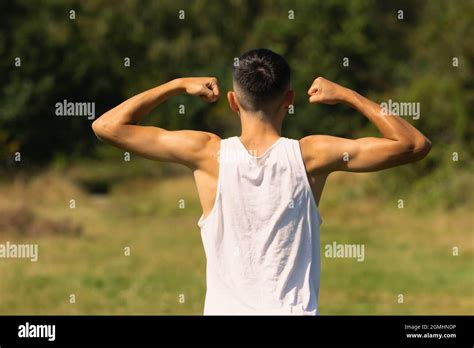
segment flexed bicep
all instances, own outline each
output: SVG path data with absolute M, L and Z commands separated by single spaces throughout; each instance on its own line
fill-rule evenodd
M 211 133 L 199 131 L 189 130 L 170 131 L 157 127 L 149 126 L 127 125 L 120 126 L 101 133 L 105 137 L 104 141 L 125 150 L 146 158 L 159 161 L 177 163 L 185 165 L 191 168 L 196 168 L 199 164 L 201 160 L 207 156 L 211 156 L 212 148 L 220 139 L 217 135 Z
M 303 157 L 309 172 L 313 171 L 317 171 L 329 173 L 335 171 L 362 172 L 371 172 L 390 168 L 415 161 L 423 157 L 426 153 L 419 148 L 409 143 L 405 143 L 383 138 L 370 137 L 355 139 L 349 139 L 337 137 L 321 135 L 315 135 L 306 137 L 300 140 Z

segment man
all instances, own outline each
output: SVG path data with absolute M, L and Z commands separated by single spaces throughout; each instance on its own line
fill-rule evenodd
M 181 163 L 193 171 L 203 211 L 199 224 L 207 260 L 207 289 L 204 314 L 317 314 L 320 270 L 319 249 L 319 230 L 321 219 L 317 208 L 327 176 L 334 171 L 367 172 L 389 168 L 421 159 L 429 152 L 432 143 L 421 133 L 397 115 L 384 115 L 379 105 L 351 90 L 320 77 L 316 78 L 308 91 L 309 102 L 327 104 L 346 103 L 356 109 L 377 127 L 381 134 L 380 138 L 362 138 L 354 140 L 324 135 L 312 135 L 296 140 L 281 137 L 281 126 L 287 110 L 293 104 L 294 93 L 290 88 L 290 68 L 283 57 L 267 49 L 254 49 L 242 55 L 233 70 L 233 90 L 226 93 L 230 108 L 239 115 L 242 129 L 241 136 L 223 139 L 212 133 L 191 130 L 169 131 L 156 127 L 138 126 L 138 122 L 153 109 L 170 97 L 182 93 L 198 96 L 206 102 L 215 102 L 221 94 L 215 77 L 177 79 L 132 97 L 104 114 L 93 123 L 93 130 L 99 139 L 147 158 L 162 161 Z

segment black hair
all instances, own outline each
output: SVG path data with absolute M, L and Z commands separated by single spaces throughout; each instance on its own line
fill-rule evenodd
M 239 101 L 243 108 L 253 111 L 265 109 L 269 102 L 283 96 L 284 92 L 289 88 L 291 75 L 291 70 L 286 60 L 280 55 L 268 49 L 258 48 L 249 51 L 243 54 L 238 60 L 238 64 L 234 64 L 233 71 L 233 77 L 234 83 L 237 83 L 239 92 Z

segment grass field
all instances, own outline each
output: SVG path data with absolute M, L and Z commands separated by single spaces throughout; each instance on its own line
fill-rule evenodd
M 46 232 L 33 235 L 15 233 L 14 226 L 4 226 L 0 233 L 0 243 L 39 243 L 39 259 L 36 263 L 26 259 L 0 259 L 0 314 L 201 314 L 205 295 L 205 257 L 196 223 L 201 213 L 191 175 L 182 175 L 166 179 L 151 178 L 132 180 L 116 185 L 105 195 L 90 194 L 64 175 L 48 172 L 33 179 L 0 185 L 0 211 L 7 212 L 22 206 L 28 206 L 38 219 L 57 221 L 67 218 L 82 228 L 82 235 L 71 236 Z M 466 206 L 448 211 L 437 208 L 413 209 L 415 193 L 405 198 L 403 210 L 397 207 L 399 196 L 391 199 L 361 189 L 374 176 L 338 174 L 328 180 L 320 208 L 323 221 L 321 231 L 322 263 L 320 314 L 474 314 L 474 248 L 472 207 Z M 324 258 L 324 245 L 333 243 L 359 243 L 365 245 L 365 260 L 359 263 L 354 259 Z M 453 256 L 453 247 L 459 247 L 459 256 Z M 75 209 L 70 208 L 70 199 L 75 199 Z M 70 294 L 75 294 L 75 303 L 70 303 Z M 403 303 L 398 303 L 399 294 L 403 294 Z M 130 256 L 125 255 L 126 247 L 130 248 Z

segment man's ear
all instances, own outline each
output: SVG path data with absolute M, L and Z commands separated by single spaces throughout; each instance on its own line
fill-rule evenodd
M 295 95 L 294 91 L 290 89 L 286 92 L 284 100 L 284 108 L 287 109 L 289 108 L 289 106 L 294 104 L 294 101 Z
M 227 93 L 227 97 L 229 104 L 230 107 L 233 112 L 239 112 L 239 106 L 237 100 L 237 98 L 234 91 L 230 91 Z

